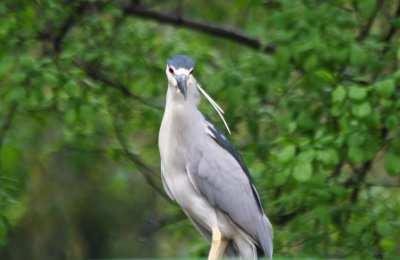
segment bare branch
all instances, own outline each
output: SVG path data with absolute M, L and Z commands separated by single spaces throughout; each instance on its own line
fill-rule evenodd
M 389 42 L 395 33 L 397 29 L 397 27 L 392 25 L 390 28 L 389 32 L 388 33 L 385 38 L 385 41 L 388 42 Z M 400 3 L 399 3 L 396 10 L 395 14 L 395 18 L 398 18 L 400 15 Z
M 186 216 L 182 214 L 175 216 L 168 216 L 158 219 L 149 219 L 149 226 L 143 226 L 141 229 L 140 233 L 145 239 L 151 236 L 151 235 L 159 230 L 164 228 L 169 225 L 177 223 L 181 221 L 187 220 Z
M 12 102 L 7 115 L 2 125 L 2 126 L 0 134 L 0 150 L 2 146 L 7 132 L 9 129 L 10 128 L 13 117 L 14 117 L 17 106 L 16 102 Z
M 358 198 L 359 193 L 361 186 L 361 185 L 370 169 L 370 168 L 372 164 L 372 159 L 371 161 L 365 162 L 361 168 L 361 169 L 358 170 L 355 181 L 354 182 L 354 187 L 350 200 L 351 204 L 355 204 Z
M 72 28 L 76 21 L 77 17 L 78 17 L 83 13 L 85 9 L 88 4 L 87 2 L 81 2 L 68 17 L 65 21 L 63 25 L 59 28 L 57 35 L 54 37 L 53 42 L 54 51 L 58 54 L 61 50 L 61 44 L 63 39 L 69 30 Z
M 62 42 L 65 36 L 76 23 L 78 19 L 83 13 L 88 6 L 89 2 L 82 2 L 75 6 L 68 16 L 64 21 L 60 27 L 55 28 L 51 19 L 48 20 L 46 28 L 42 31 L 39 32 L 37 38 L 44 42 L 48 40 L 53 47 L 53 49 L 51 50 L 44 49 L 44 56 L 55 53 L 57 54 L 62 51 Z M 74 1 L 66 1 L 63 7 L 65 8 L 74 4 Z
M 158 186 L 153 180 L 152 176 L 153 176 L 157 175 L 155 173 L 150 167 L 143 163 L 139 156 L 131 152 L 128 147 L 120 130 L 116 124 L 115 120 L 114 119 L 112 120 L 113 124 L 114 131 L 118 141 L 123 149 L 125 153 L 125 154 L 130 161 L 134 163 L 134 164 L 145 179 L 148 184 L 165 199 L 169 202 L 172 203 L 170 199 Z
M 134 94 L 130 91 L 128 87 L 124 85 L 116 79 L 107 77 L 99 71 L 94 69 L 94 67 L 84 63 L 84 62 L 78 59 L 75 59 L 74 61 L 76 65 L 83 69 L 87 74 L 88 76 L 97 81 L 99 81 L 114 88 L 118 90 L 126 96 L 133 99 L 137 100 L 146 105 L 157 109 L 163 109 L 163 106 L 159 104 L 155 104 L 155 103 L 149 100 Z
M 366 183 L 366 186 L 371 187 L 375 187 L 392 188 L 396 189 L 400 188 L 400 184 L 396 184 L 384 183 Z
M 272 44 L 265 45 L 259 39 L 252 37 L 240 32 L 215 25 L 197 21 L 189 19 L 183 17 L 150 10 L 137 5 L 130 5 L 123 8 L 125 14 L 137 16 L 145 19 L 156 20 L 156 21 L 189 28 L 206 33 L 210 34 L 214 36 L 227 39 L 232 40 L 241 44 L 270 53 L 274 53 L 276 50 L 276 46 Z
M 358 38 L 359 42 L 360 41 L 366 38 L 368 35 L 370 31 L 372 25 L 379 11 L 383 5 L 384 1 L 385 0 L 377 0 L 377 6 L 374 11 L 374 12 L 368 20 L 366 26 L 362 29 L 360 34 Z

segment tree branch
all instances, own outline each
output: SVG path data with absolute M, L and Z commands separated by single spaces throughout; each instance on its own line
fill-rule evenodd
M 189 28 L 212 35 L 218 37 L 231 40 L 255 49 L 261 50 L 267 53 L 274 53 L 276 50 L 276 46 L 273 44 L 269 44 L 265 45 L 258 39 L 247 35 L 241 32 L 236 31 L 222 27 L 189 19 L 179 16 L 167 14 L 161 12 L 149 10 L 140 6 L 132 4 L 128 6 L 123 8 L 124 13 L 128 15 L 132 15 L 140 17 L 146 19 L 155 20 L 162 23 L 167 23 L 176 26 L 180 26 Z
M 280 212 L 279 212 L 273 216 L 270 216 L 274 218 L 273 219 L 272 221 L 277 225 L 282 226 L 286 224 L 296 217 L 302 214 L 308 210 L 308 207 L 304 204 L 302 204 L 294 210 L 293 210 L 290 212 L 289 212 L 284 209 L 280 210 Z
M 372 159 L 371 161 L 365 162 L 357 174 L 356 179 L 354 182 L 354 188 L 352 193 L 350 199 L 351 204 L 355 204 L 358 198 L 359 193 L 361 185 L 361 184 L 364 180 L 366 176 L 369 171 L 372 164 Z
M 120 130 L 117 126 L 115 120 L 112 120 L 114 131 L 118 141 L 123 149 L 124 152 L 127 157 L 130 161 L 134 163 L 134 164 L 145 179 L 148 184 L 165 199 L 169 202 L 172 203 L 170 199 L 157 185 L 153 180 L 152 176 L 156 175 L 155 174 L 153 170 L 141 161 L 141 160 L 138 155 L 135 154 L 130 151 L 125 142 L 122 134 Z
M 108 78 L 98 70 L 95 70 L 93 66 L 90 66 L 82 61 L 76 58 L 75 60 L 74 58 L 74 63 L 81 68 L 86 72 L 88 76 L 95 80 L 103 83 L 112 87 L 116 89 L 122 93 L 126 96 L 133 99 L 137 100 L 146 105 L 157 109 L 163 109 L 163 106 L 159 104 L 155 104 L 151 101 L 142 97 L 136 95 L 131 92 L 128 87 L 124 85 L 120 82 L 117 80 L 113 78 Z
M 88 2 L 81 2 L 68 17 L 65 21 L 63 25 L 59 28 L 57 35 L 54 37 L 53 42 L 53 46 L 54 50 L 56 53 L 60 53 L 62 40 L 69 30 L 72 28 L 76 21 L 76 18 L 80 16 L 84 11 L 86 7 L 88 4 Z
M 385 38 L 385 42 L 386 42 L 390 41 L 393 36 L 395 33 L 397 29 L 396 30 L 396 26 L 391 26 L 389 31 Z M 400 3 L 399 3 L 396 10 L 395 14 L 395 18 L 398 18 L 400 15 Z
M 162 229 L 167 226 L 182 221 L 187 220 L 187 217 L 183 214 L 179 214 L 181 215 L 173 216 L 168 216 L 158 219 L 149 219 L 149 226 L 143 226 L 140 231 L 141 236 L 145 238 L 147 238 L 159 230 Z
M 47 22 L 47 26 L 44 30 L 39 32 L 37 36 L 38 39 L 44 41 L 42 42 L 48 41 L 54 47 L 50 51 L 46 49 L 43 52 L 44 56 L 55 53 L 57 54 L 62 51 L 62 41 L 70 29 L 76 24 L 77 18 L 81 16 L 85 10 L 89 3 L 90 2 L 81 2 L 72 10 L 68 16 L 64 21 L 62 25 L 57 28 L 53 27 L 53 22 L 50 18 Z M 65 9 L 74 3 L 73 1 L 67 1 L 62 5 Z
M 370 31 L 372 25 L 379 11 L 383 5 L 384 1 L 385 0 L 377 0 L 377 6 L 374 12 L 368 20 L 366 26 L 362 29 L 360 34 L 358 38 L 359 41 L 361 41 L 367 37 Z
M 17 106 L 16 102 L 12 102 L 7 115 L 2 125 L 2 126 L 0 134 L 0 150 L 2 146 L 7 132 L 9 129 L 10 128 L 13 117 L 14 117 Z

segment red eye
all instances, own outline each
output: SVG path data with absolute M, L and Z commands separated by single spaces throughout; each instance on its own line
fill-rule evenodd
M 189 75 L 193 74 L 194 70 L 195 69 L 192 69 L 189 74 L 191 74 Z
M 172 74 L 174 74 L 174 70 L 170 67 L 169 68 L 169 72 Z

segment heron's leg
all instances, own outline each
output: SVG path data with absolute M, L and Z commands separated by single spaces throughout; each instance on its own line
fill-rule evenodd
M 209 253 L 208 260 L 216 260 L 219 255 L 219 253 L 221 245 L 221 237 L 222 239 L 221 233 L 218 227 L 213 227 L 212 230 L 212 239 L 211 248 Z
M 229 240 L 227 239 L 222 238 L 221 240 L 221 244 L 217 253 L 217 254 L 216 258 L 218 259 L 222 259 L 225 251 L 229 243 Z

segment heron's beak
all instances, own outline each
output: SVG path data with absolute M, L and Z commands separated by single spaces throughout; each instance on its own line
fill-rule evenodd
M 174 77 L 177 80 L 177 84 L 179 89 L 183 95 L 186 101 L 187 95 L 187 83 L 188 77 L 185 75 L 178 75 Z

